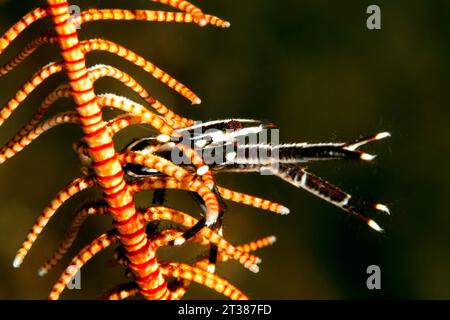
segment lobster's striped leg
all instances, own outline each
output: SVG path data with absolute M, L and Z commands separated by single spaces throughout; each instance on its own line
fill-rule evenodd
M 373 203 L 358 199 L 346 193 L 337 187 L 318 177 L 306 171 L 302 168 L 294 165 L 280 165 L 278 169 L 273 169 L 275 174 L 284 180 L 311 193 L 344 210 L 355 216 L 377 231 L 381 232 L 383 229 L 373 220 L 361 213 L 359 210 L 364 207 L 369 207 L 389 213 L 387 207 L 381 204 Z
M 366 144 L 390 137 L 390 133 L 386 132 L 382 132 L 363 138 L 350 143 L 321 143 L 313 144 L 305 143 L 280 145 L 271 147 L 271 152 L 275 151 L 278 156 L 279 162 L 284 163 L 295 163 L 319 160 L 342 159 L 359 159 L 368 161 L 373 160 L 375 156 L 359 150 L 357 149 Z
M 217 232 L 219 236 L 223 237 L 223 221 L 224 213 L 226 209 L 226 205 L 216 185 L 212 189 L 216 195 L 219 202 L 219 216 L 217 222 L 210 226 L 211 229 Z M 209 253 L 209 264 L 207 270 L 209 272 L 214 273 L 216 268 L 217 257 L 218 251 L 218 247 L 216 243 L 211 243 Z M 204 203 L 202 199 L 196 194 L 191 192 L 191 194 L 196 202 L 197 202 L 204 212 L 206 212 L 206 208 Z M 183 235 L 184 240 L 187 240 L 189 235 L 185 233 Z M 194 226 L 191 230 L 193 229 L 195 230 Z
M 200 284 L 213 289 L 232 299 L 241 299 L 246 298 L 244 295 L 227 281 L 213 274 L 204 271 L 200 269 L 186 264 L 168 263 L 161 263 L 166 276 L 182 279 L 188 282 L 194 281 Z M 125 287 L 125 291 L 122 287 L 117 288 L 107 293 L 106 297 L 111 297 L 112 299 L 127 298 L 129 292 L 135 293 L 134 288 Z M 169 229 L 162 232 L 159 236 L 154 239 L 154 243 L 160 246 L 166 245 L 168 239 L 173 238 L 179 231 Z M 174 299 L 179 299 L 183 295 L 179 292 L 170 290 L 167 298 Z M 122 261 L 126 264 L 126 261 Z
M 196 179 L 187 184 L 177 179 L 170 180 L 170 179 L 163 178 L 156 180 L 152 179 L 146 180 L 139 180 L 133 183 L 132 187 L 135 192 L 147 189 L 186 189 L 198 194 L 203 200 L 206 206 L 206 217 L 200 220 L 183 234 L 182 236 L 174 240 L 174 245 L 182 245 L 188 238 L 193 236 L 205 227 L 214 225 L 219 217 L 219 206 L 216 195 L 211 190 Z M 133 162 L 137 165 L 142 163 Z M 189 178 L 193 180 L 193 177 Z
M 391 134 L 388 132 L 381 132 L 376 134 L 361 138 L 349 143 L 345 143 L 343 147 L 348 150 L 356 150 L 360 147 L 366 144 L 379 140 L 391 137 Z
M 323 160 L 344 159 L 352 159 L 371 160 L 375 157 L 371 155 L 358 150 L 347 150 L 340 144 L 315 144 L 301 143 L 297 144 L 288 144 L 275 146 L 271 148 L 272 152 L 276 152 L 280 163 L 297 163 Z
M 321 143 L 315 144 L 303 143 L 283 144 L 273 146 L 269 144 L 239 145 L 236 147 L 236 151 L 232 151 L 237 155 L 234 158 L 223 165 L 233 164 L 242 165 L 269 165 L 274 162 L 288 164 L 304 163 L 314 161 L 341 159 L 359 159 L 367 161 L 373 160 L 375 156 L 357 149 L 357 148 L 365 144 L 391 136 L 386 132 L 382 132 L 368 138 L 350 144 L 338 143 Z
M 241 263 L 246 268 L 255 273 L 259 271 L 257 264 L 261 262 L 260 259 L 252 255 L 247 254 L 241 250 L 237 250 L 236 247 L 230 244 L 214 231 L 208 228 L 204 228 L 199 231 L 199 235 L 200 235 L 209 240 L 209 242 L 217 245 L 219 249 Z M 169 220 L 180 224 L 191 229 L 197 223 L 197 219 L 194 218 L 178 210 L 164 207 L 151 207 L 144 211 L 144 216 L 147 221 L 160 220 Z
M 248 252 L 255 251 L 262 248 L 272 245 L 276 240 L 276 236 L 270 236 L 235 247 L 241 250 Z M 178 279 L 172 283 L 168 283 L 172 291 L 172 295 L 178 300 L 182 298 L 186 292 L 188 287 L 191 283 L 190 281 Z M 204 258 L 196 262 L 193 266 L 199 268 L 203 270 L 207 270 L 209 263 L 208 259 Z M 217 259 L 218 257 L 218 263 L 224 262 L 228 260 L 229 256 L 220 250 Z
M 149 225 L 147 225 L 147 234 L 149 238 L 157 247 L 170 246 L 171 241 L 180 235 L 182 231 L 177 228 L 165 229 L 161 231 L 156 234 L 154 230 L 150 230 Z M 115 250 L 114 254 L 114 258 L 107 261 L 107 266 L 112 267 L 117 265 L 121 265 L 126 267 L 128 263 L 126 258 L 122 252 L 119 247 Z M 200 245 L 205 246 L 209 245 L 210 241 L 205 237 L 198 234 L 192 238 L 191 237 L 191 241 Z M 149 220 L 149 222 L 159 222 L 163 220 L 173 221 L 168 218 L 158 220 Z M 152 219 L 158 216 L 158 213 L 152 215 Z
M 218 217 L 219 209 L 217 198 L 213 192 L 202 182 L 184 169 L 163 158 L 148 154 L 129 152 L 122 156 L 123 163 L 132 163 L 155 169 L 161 172 L 173 177 L 184 185 L 189 186 L 189 189 L 199 194 L 202 198 L 207 206 L 206 219 L 206 224 L 214 224 Z
M 245 267 L 253 272 L 258 272 L 259 270 L 257 264 L 261 262 L 259 258 L 255 256 L 247 254 L 241 250 L 237 250 L 235 246 L 231 245 L 227 241 L 223 239 L 221 235 L 210 229 L 204 228 L 197 234 L 211 243 L 217 245 L 220 250 L 239 262 Z M 197 219 L 194 218 L 180 211 L 174 209 L 163 207 L 152 207 L 144 211 L 144 216 L 147 221 L 160 220 L 166 220 L 178 223 L 184 227 L 191 228 L 197 223 Z

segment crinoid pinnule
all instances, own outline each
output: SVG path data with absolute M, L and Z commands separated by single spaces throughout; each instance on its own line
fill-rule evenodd
M 169 245 L 179 232 L 167 230 L 158 234 L 148 234 L 146 230 L 147 223 L 156 219 L 172 220 L 190 228 L 195 223 L 188 215 L 166 207 L 152 208 L 147 211 L 136 210 L 133 195 L 139 189 L 125 180 L 122 168 L 124 161 L 134 161 L 151 167 L 173 178 L 176 184 L 197 194 L 204 202 L 211 224 L 219 216 L 219 203 L 215 193 L 211 189 L 215 186 L 212 173 L 195 151 L 187 147 L 179 147 L 198 171 L 192 173 L 163 158 L 150 154 L 123 154 L 115 151 L 112 139 L 117 132 L 131 125 L 138 124 L 150 125 L 160 133 L 159 140 L 164 141 L 177 136 L 176 129 L 191 125 L 193 121 L 178 115 L 155 98 L 127 73 L 108 65 L 86 66 L 85 55 L 92 51 L 105 51 L 120 56 L 139 67 L 189 100 L 192 104 L 199 104 L 201 100 L 194 92 L 143 57 L 116 43 L 102 39 L 80 40 L 75 26 L 102 20 L 135 20 L 159 22 L 195 23 L 202 27 L 208 25 L 224 28 L 228 28 L 230 23 L 205 13 L 201 9 L 187 1 L 156 1 L 181 10 L 176 12 L 145 10 L 91 9 L 84 11 L 77 17 L 70 16 L 68 1 L 48 0 L 46 6 L 37 8 L 28 13 L 7 31 L 0 40 L 0 54 L 31 24 L 41 19 L 48 18 L 52 21 L 53 28 L 27 45 L 19 55 L 0 67 L 0 74 L 4 75 L 11 71 L 39 47 L 45 44 L 53 44 L 59 47 L 62 59 L 40 68 L 33 76 L 2 109 L 0 115 L 0 125 L 9 117 L 30 94 L 55 73 L 65 72 L 69 83 L 61 85 L 48 95 L 32 118 L 1 150 L 0 161 L 4 162 L 20 151 L 44 132 L 60 124 L 72 123 L 81 127 L 84 138 L 74 146 L 81 158 L 85 175 L 76 179 L 59 192 L 41 214 L 14 259 L 13 267 L 19 267 L 39 235 L 60 206 L 77 193 L 89 188 L 98 187 L 103 191 L 103 199 L 88 205 L 79 212 L 58 250 L 38 272 L 43 276 L 61 259 L 73 242 L 83 221 L 90 215 L 103 214 L 112 216 L 114 229 L 100 236 L 78 254 L 52 289 L 49 299 L 58 298 L 71 276 L 95 254 L 113 244 L 118 244 L 124 254 L 122 261 L 131 272 L 133 290 L 148 299 L 164 299 L 181 298 L 187 287 L 187 282 L 175 291 L 168 289 L 167 278 L 175 278 L 180 281 L 197 281 L 231 298 L 246 298 L 243 293 L 215 274 L 207 271 L 200 262 L 192 266 L 172 263 L 160 263 L 156 255 L 157 247 Z M 255 270 L 259 259 L 248 252 L 249 247 L 242 248 L 233 246 L 212 230 L 204 229 L 191 240 L 207 245 L 214 244 L 218 249 L 218 257 L 223 260 L 236 259 L 249 268 Z M 138 93 L 153 111 L 138 103 L 112 94 L 100 95 L 94 92 L 93 83 L 101 77 L 113 77 Z M 42 121 L 45 114 L 55 101 L 63 97 L 73 99 L 75 106 L 74 111 L 65 112 Z M 103 120 L 102 107 L 118 108 L 126 113 L 108 121 Z M 117 295 L 112 292 L 112 297 L 124 298 L 124 294 Z M 150 188 L 148 184 L 140 185 L 141 189 Z
M 252 252 L 275 243 L 275 237 L 271 236 L 242 245 L 233 245 L 225 239 L 222 225 L 228 200 L 285 215 L 289 213 L 289 209 L 275 202 L 220 186 L 216 180 L 218 174 L 229 172 L 268 172 L 333 204 L 361 220 L 376 231 L 382 231 L 381 227 L 362 211 L 369 209 L 390 213 L 386 205 L 357 198 L 305 170 L 305 163 L 322 160 L 352 159 L 370 161 L 376 157 L 360 150 L 363 145 L 389 137 L 390 133 L 384 132 L 348 143 L 300 143 L 273 145 L 269 143 L 238 144 L 240 138 L 276 127 L 272 122 L 249 119 L 225 119 L 199 123 L 176 113 L 155 98 L 150 92 L 123 70 L 104 64 L 86 66 L 86 54 L 95 51 L 104 51 L 120 57 L 137 66 L 181 95 L 193 104 L 199 104 L 201 100 L 193 91 L 145 58 L 118 43 L 103 39 L 80 39 L 76 26 L 103 20 L 135 20 L 155 22 L 194 23 L 201 27 L 209 25 L 228 29 L 229 22 L 203 12 L 200 8 L 187 1 L 179 0 L 152 0 L 179 10 L 175 12 L 149 10 L 93 9 L 82 11 L 79 16 L 71 16 L 67 0 L 47 0 L 47 5 L 32 10 L 11 27 L 0 39 L 0 54 L 32 23 L 48 17 L 52 23 L 52 29 L 29 43 L 19 55 L 0 67 L 0 76 L 6 75 L 43 44 L 57 45 L 61 58 L 42 67 L 26 82 L 0 111 L 0 125 L 4 123 L 31 93 L 45 83 L 53 74 L 64 73 L 68 80 L 49 93 L 33 116 L 23 127 L 0 151 L 0 164 L 10 159 L 45 132 L 61 124 L 72 124 L 81 128 L 83 137 L 72 146 L 81 161 L 83 174 L 66 185 L 42 211 L 15 257 L 13 267 L 19 267 L 42 231 L 60 207 L 77 194 L 91 188 L 99 188 L 102 193 L 101 199 L 88 203 L 77 213 L 65 236 L 56 251 L 38 271 L 39 275 L 44 276 L 62 259 L 74 242 L 83 223 L 90 216 L 99 215 L 113 218 L 113 228 L 97 237 L 77 254 L 52 288 L 49 299 L 58 299 L 76 272 L 98 253 L 112 246 L 116 246 L 115 256 L 111 264 L 125 266 L 132 280 L 110 290 L 102 297 L 110 299 L 124 299 L 138 294 L 147 299 L 182 299 L 191 282 L 197 282 L 232 299 L 248 299 L 243 292 L 215 273 L 216 263 L 233 259 L 252 272 L 258 272 L 261 259 Z M 188 241 L 208 248 L 209 255 L 198 259 L 191 264 L 159 260 L 157 252 L 158 248 L 183 244 Z M 178 209 L 168 207 L 164 195 L 168 189 L 182 190 L 191 194 L 204 215 L 199 219 Z M 116 150 L 113 140 L 117 133 L 133 125 L 148 125 L 157 133 L 146 138 L 131 141 L 124 150 Z M 142 103 L 111 93 L 95 93 L 94 82 L 105 77 L 113 78 L 132 90 L 142 99 Z M 75 108 L 43 120 L 47 112 L 57 100 L 62 98 L 72 99 Z M 136 209 L 135 194 L 145 190 L 153 190 L 153 201 L 151 207 Z M 105 107 L 123 112 L 108 120 L 102 112 Z M 170 221 L 171 225 L 161 230 L 152 226 L 160 221 Z M 223 154 L 222 160 L 210 162 L 207 154 Z M 174 159 L 173 154 L 181 154 L 180 161 Z

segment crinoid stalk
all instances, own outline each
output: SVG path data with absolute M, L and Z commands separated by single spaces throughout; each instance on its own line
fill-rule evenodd
M 0 40 L 0 54 L 32 23 L 45 18 L 51 20 L 53 28 L 28 44 L 19 55 L 0 67 L 0 76 L 11 71 L 39 47 L 45 44 L 56 45 L 60 50 L 61 59 L 40 68 L 0 111 L 0 125 L 4 123 L 28 96 L 51 76 L 57 73 L 64 73 L 68 81 L 55 89 L 46 97 L 35 114 L 25 125 L 0 151 L 0 163 L 8 160 L 46 131 L 60 124 L 74 123 L 82 129 L 83 138 L 73 146 L 81 160 L 84 174 L 71 182 L 59 192 L 39 216 L 16 255 L 13 264 L 16 268 L 20 266 L 39 235 L 56 212 L 68 199 L 88 188 L 99 188 L 102 192 L 102 198 L 85 206 L 76 215 L 65 237 L 54 254 L 39 270 L 39 275 L 45 275 L 60 261 L 74 241 L 83 222 L 91 215 L 102 215 L 112 217 L 113 229 L 101 234 L 77 254 L 52 288 L 48 299 L 58 299 L 77 271 L 99 252 L 111 246 L 117 246 L 114 263 L 126 266 L 133 280 L 107 291 L 102 297 L 112 299 L 122 299 L 138 294 L 147 299 L 181 299 L 192 282 L 197 282 L 232 299 L 247 299 L 246 295 L 226 280 L 215 274 L 215 263 L 234 259 L 253 272 L 258 272 L 260 259 L 251 252 L 274 243 L 276 237 L 270 236 L 242 245 L 234 246 L 223 238 L 222 223 L 226 200 L 253 206 L 281 214 L 289 213 L 288 209 L 277 203 L 224 188 L 216 184 L 216 174 L 224 172 L 258 172 L 265 170 L 336 205 L 360 219 L 377 231 L 383 230 L 373 220 L 362 213 L 361 208 L 368 207 L 387 212 L 387 206 L 357 199 L 306 171 L 302 164 L 310 161 L 330 159 L 359 159 L 370 161 L 374 157 L 358 149 L 364 144 L 387 137 L 389 133 L 381 133 L 350 143 L 303 144 L 275 145 L 270 144 L 242 145 L 237 143 L 239 137 L 265 129 L 274 128 L 273 124 L 251 119 L 236 119 L 220 120 L 198 124 L 173 112 L 154 97 L 127 73 L 109 65 L 86 66 L 85 56 L 91 51 L 105 51 L 126 59 L 171 88 L 194 104 L 201 102 L 198 96 L 184 85 L 140 55 L 116 43 L 103 39 L 80 39 L 76 27 L 99 20 L 136 20 L 156 22 L 194 23 L 202 27 L 209 25 L 222 28 L 230 27 L 230 23 L 208 14 L 186 0 L 152 0 L 180 10 L 176 12 L 146 10 L 92 9 L 81 11 L 79 16 L 70 16 L 68 2 L 64 0 L 47 0 L 47 5 L 30 11 L 6 32 Z M 191 264 L 159 261 L 156 249 L 165 246 L 180 245 L 187 241 L 209 247 L 210 255 Z M 165 205 L 164 193 L 168 188 L 189 191 L 204 212 L 204 217 L 198 220 L 188 214 Z M 132 142 L 123 152 L 114 149 L 113 138 L 120 131 L 135 124 L 148 125 L 158 132 L 155 136 Z M 99 94 L 94 91 L 93 83 L 102 77 L 113 77 L 133 90 L 143 99 L 144 105 L 114 94 Z M 74 109 L 43 120 L 45 114 L 55 101 L 64 97 L 73 99 Z M 134 195 L 144 190 L 154 190 L 153 206 L 137 210 Z M 208 164 L 203 154 L 217 149 L 225 155 L 223 161 Z M 101 110 L 106 107 L 122 110 L 122 114 L 108 121 L 104 117 Z M 170 221 L 180 226 L 160 230 L 153 228 L 151 222 Z M 176 150 L 189 162 L 175 162 L 171 156 Z M 216 131 L 198 136 L 191 134 L 198 129 L 204 131 L 208 128 Z M 252 156 L 255 152 L 268 154 L 264 158 Z M 235 151 L 229 151 L 229 145 L 237 146 Z M 187 143 L 181 138 L 190 133 Z

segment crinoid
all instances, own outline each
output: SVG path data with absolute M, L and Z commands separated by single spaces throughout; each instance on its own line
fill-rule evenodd
M 374 221 L 361 212 L 365 206 L 388 212 L 384 205 L 356 199 L 336 187 L 305 171 L 303 164 L 310 161 L 332 159 L 353 159 L 372 160 L 373 156 L 358 150 L 364 144 L 387 137 L 389 133 L 382 133 L 350 143 L 272 145 L 267 143 L 241 144 L 238 139 L 275 127 L 270 123 L 256 120 L 242 119 L 219 120 L 200 124 L 176 114 L 156 99 L 127 73 L 108 65 L 86 66 L 85 55 L 92 51 L 106 51 L 119 56 L 138 66 L 186 98 L 193 104 L 200 104 L 200 99 L 191 90 L 141 56 L 120 45 L 104 39 L 79 40 L 76 26 L 92 21 L 107 20 L 138 20 L 158 22 L 194 23 L 200 26 L 212 25 L 223 28 L 229 27 L 229 23 L 208 14 L 189 2 L 180 0 L 152 0 L 181 10 L 177 12 L 143 10 L 93 9 L 82 11 L 79 16 L 70 16 L 68 3 L 64 0 L 47 0 L 47 5 L 33 10 L 11 27 L 0 40 L 0 53 L 33 22 L 48 17 L 52 21 L 53 29 L 29 43 L 17 57 L 0 67 L 0 75 L 8 73 L 41 45 L 54 44 L 59 47 L 62 59 L 42 67 L 33 76 L 0 111 L 0 125 L 12 114 L 31 92 L 52 75 L 61 72 L 66 74 L 69 83 L 60 85 L 47 96 L 34 116 L 0 151 L 0 162 L 4 162 L 19 152 L 44 132 L 60 124 L 71 123 L 81 126 L 83 138 L 73 146 L 82 161 L 84 175 L 74 180 L 61 190 L 42 212 L 17 253 L 13 265 L 19 267 L 35 241 L 54 214 L 69 198 L 86 189 L 96 187 L 102 190 L 102 199 L 86 206 L 77 214 L 64 239 L 53 256 L 38 271 L 42 276 L 58 263 L 74 241 L 81 225 L 89 215 L 107 215 L 113 219 L 113 229 L 99 236 L 76 255 L 51 290 L 49 299 L 57 299 L 78 270 L 96 254 L 112 245 L 117 245 L 114 263 L 126 266 L 132 278 L 130 282 L 112 289 L 103 296 L 110 299 L 122 299 L 138 294 L 147 299 L 181 299 L 191 282 L 197 282 L 232 299 L 246 299 L 246 295 L 227 281 L 215 274 L 215 263 L 234 259 L 253 272 L 257 272 L 260 259 L 250 252 L 272 244 L 276 239 L 272 236 L 235 247 L 223 238 L 222 221 L 225 209 L 225 199 L 286 215 L 290 211 L 279 204 L 218 186 L 214 178 L 218 172 L 269 172 L 334 204 L 359 218 L 377 231 L 383 230 Z M 163 246 L 180 245 L 187 241 L 210 247 L 209 257 L 202 258 L 192 264 L 163 262 L 157 258 L 157 249 Z M 165 206 L 164 195 L 166 189 L 178 189 L 190 192 L 203 211 L 204 217 L 198 220 L 187 213 Z M 96 94 L 92 84 L 101 77 L 113 77 L 137 93 L 153 111 L 138 103 L 113 94 Z M 114 149 L 113 138 L 120 130 L 136 124 L 149 125 L 158 132 L 155 136 L 131 142 L 123 152 Z M 76 109 L 59 114 L 43 121 L 46 112 L 55 101 L 63 97 L 72 98 Z M 153 206 L 137 210 L 133 195 L 144 190 L 154 190 Z M 103 117 L 102 110 L 106 106 L 125 112 L 108 121 Z M 165 220 L 178 224 L 181 228 L 168 228 L 159 231 L 152 223 Z M 213 154 L 215 161 L 208 161 Z M 180 158 L 175 162 L 174 155 Z

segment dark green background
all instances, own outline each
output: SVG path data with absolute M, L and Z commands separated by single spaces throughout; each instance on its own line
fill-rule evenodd
M 312 142 L 352 140 L 362 135 L 388 130 L 394 136 L 366 149 L 379 155 L 373 164 L 350 161 L 340 161 L 310 166 L 309 170 L 340 186 L 349 192 L 385 203 L 391 208 L 392 217 L 375 217 L 387 232 L 378 234 L 332 205 L 270 176 L 229 174 L 218 177 L 223 185 L 280 202 L 291 209 L 291 215 L 281 216 L 240 205 L 231 204 L 225 222 L 225 234 L 231 242 L 240 243 L 271 234 L 277 235 L 278 243 L 257 253 L 263 258 L 260 274 L 253 275 L 233 261 L 220 266 L 219 273 L 256 299 L 350 299 L 361 298 L 450 299 L 450 216 L 448 208 L 449 169 L 449 108 L 450 4 L 446 1 L 376 1 L 382 11 L 382 31 L 370 31 L 365 26 L 368 1 L 330 1 L 210 0 L 196 2 L 206 11 L 231 21 L 232 27 L 228 30 L 190 25 L 123 22 L 102 22 L 85 24 L 80 31 L 80 38 L 101 37 L 115 41 L 144 56 L 193 89 L 203 100 L 203 105 L 192 107 L 189 103 L 130 63 L 106 53 L 88 55 L 88 64 L 103 63 L 112 64 L 131 74 L 156 96 L 179 113 L 200 120 L 236 117 L 271 119 L 278 124 L 283 142 Z M 98 196 L 98 192 L 86 192 L 67 203 L 50 223 L 19 270 L 12 269 L 12 258 L 38 214 L 59 189 L 80 173 L 78 160 L 70 145 L 82 136 L 78 127 L 60 126 L 45 134 L 28 148 L 0 167 L 0 299 L 41 299 L 46 297 L 62 266 L 42 279 L 35 271 L 56 248 L 77 208 Z M 109 249 L 91 261 L 82 271 L 82 290 L 66 291 L 62 298 L 92 298 L 126 279 L 121 268 L 107 269 L 103 265 L 113 252 Z M 5 104 L 40 66 L 60 58 L 55 47 L 44 46 L 18 68 L 0 79 L 0 102 Z M 0 142 L 5 143 L 36 110 L 40 102 L 65 77 L 58 74 L 35 91 L 1 129 Z M 3 32 L 35 5 L 37 1 L 1 1 L 0 28 Z M 98 217 L 87 221 L 70 255 L 110 227 L 110 218 Z M 150 1 L 78 1 L 82 7 L 163 8 Z M 35 24 L 2 55 L 1 62 L 5 62 L 50 24 L 46 21 Z M 366 267 L 379 264 L 382 272 L 382 291 L 369 291 L 366 287 Z M 139 101 L 137 97 L 114 80 L 106 79 L 96 83 L 97 92 L 115 92 Z M 172 191 L 168 198 L 170 205 L 192 212 L 198 212 L 188 195 Z M 117 146 L 121 147 L 134 137 L 152 134 L 146 128 L 133 128 L 118 135 Z M 193 284 L 186 298 L 221 298 L 207 289 Z M 198 251 L 188 253 L 182 247 L 175 257 L 165 249 L 160 257 L 193 258 Z M 57 103 L 50 114 L 72 107 L 72 102 L 65 100 Z M 151 193 L 139 195 L 140 204 L 148 203 Z

